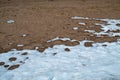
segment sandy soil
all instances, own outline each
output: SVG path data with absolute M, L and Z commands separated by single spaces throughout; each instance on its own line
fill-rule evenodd
M 10 50 L 14 48 L 19 49 L 34 49 L 37 45 L 40 49 L 38 50 L 42 51 L 46 48 L 50 46 L 50 47 L 54 45 L 55 44 L 63 44 L 61 43 L 68 45 L 76 45 L 80 43 L 76 42 L 72 42 L 72 43 L 68 41 L 64 42 L 65 41 L 57 41 L 49 43 L 47 43 L 47 41 L 54 38 L 58 36 L 61 37 L 67 37 L 73 39 L 79 40 L 83 40 L 87 38 L 88 40 L 92 40 L 96 42 L 113 42 L 120 38 L 119 36 L 113 37 L 109 37 L 107 36 L 96 38 L 96 35 L 92 36 L 90 36 L 90 33 L 84 31 L 87 27 L 87 29 L 91 29 L 92 28 L 86 26 L 92 26 L 95 21 L 88 21 L 86 20 L 87 25 L 83 28 L 77 31 L 72 30 L 73 26 L 81 26 L 77 24 L 80 20 L 72 20 L 71 17 L 74 16 L 79 16 L 95 18 L 112 18 L 119 19 L 120 17 L 120 0 L 0 0 L 0 52 L 5 52 Z M 15 21 L 15 22 L 11 24 L 8 24 L 6 21 L 11 19 Z M 101 31 L 100 27 L 99 27 L 92 29 L 97 31 Z M 17 47 L 18 44 L 24 44 L 24 46 L 22 47 Z M 27 36 L 23 38 L 23 34 L 27 34 Z M 86 44 L 86 46 L 90 46 L 90 44 Z M 116 31 L 119 32 L 120 32 L 120 31 Z

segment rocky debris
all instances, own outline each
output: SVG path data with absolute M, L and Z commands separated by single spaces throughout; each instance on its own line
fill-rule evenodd
M 25 52 L 20 55 L 27 55 L 29 53 Z
M 9 58 L 9 61 L 16 61 L 17 58 L 16 57 L 13 57 Z
M 4 65 L 5 68 L 9 67 L 9 65 Z
M 8 68 L 8 70 L 12 70 L 17 68 L 21 65 L 17 64 L 15 65 L 13 65 Z
M 69 48 L 65 48 L 65 51 L 69 52 L 71 50 Z
M 85 42 L 84 46 L 85 45 L 87 47 L 92 47 L 93 42 Z
M 3 66 L 5 63 L 6 62 L 0 62 L 0 66 Z
M 23 61 L 18 61 L 21 63 L 23 63 Z
M 105 44 L 101 45 L 106 47 L 108 45 Z
M 115 24 L 118 26 L 120 26 L 120 24 Z

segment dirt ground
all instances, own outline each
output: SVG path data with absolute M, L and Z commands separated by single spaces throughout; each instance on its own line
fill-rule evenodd
M 56 37 L 67 37 L 73 39 L 79 40 L 81 41 L 85 39 L 86 38 L 90 40 L 92 40 L 96 42 L 105 42 L 105 41 L 109 42 L 113 42 L 120 38 L 119 36 L 113 37 L 109 37 L 107 36 L 96 38 L 96 36 L 88 36 L 91 34 L 87 32 L 84 32 L 85 28 L 89 29 L 91 28 L 86 26 L 94 25 L 92 23 L 96 22 L 94 21 L 86 21 L 87 24 L 84 28 L 77 31 L 72 30 L 73 26 L 81 26 L 77 24 L 80 21 L 78 20 L 72 20 L 71 17 L 74 16 L 79 16 L 95 18 L 111 18 L 120 19 L 120 0 L 0 0 L 0 53 L 8 51 L 14 48 L 17 49 L 33 49 L 37 46 L 38 46 L 40 51 L 42 51 L 46 48 L 48 47 L 52 47 L 54 44 L 58 44 L 75 45 L 80 44 L 77 42 L 61 41 L 57 41 L 49 43 L 47 43 L 47 41 Z M 15 22 L 11 24 L 8 24 L 6 21 L 11 19 L 15 21 Z M 97 32 L 101 31 L 100 27 L 96 28 L 94 28 Z M 21 47 L 17 47 L 18 44 L 23 44 L 25 45 Z M 27 34 L 25 38 L 23 35 L 23 34 Z

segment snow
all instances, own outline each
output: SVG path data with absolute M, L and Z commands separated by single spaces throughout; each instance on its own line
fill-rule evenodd
M 28 35 L 26 34 L 21 35 L 24 37 L 25 37 Z
M 96 31 L 94 30 L 85 30 L 86 32 L 93 33 Z
M 36 50 L 40 49 L 38 48 L 40 47 L 35 47 Z
M 56 38 L 46 41 L 49 42 L 53 42 L 58 40 L 67 41 L 72 41 L 70 42 L 78 41 L 76 40 L 72 40 L 69 38 L 62 38 L 56 37 Z
M 71 19 L 91 19 L 88 17 L 86 17 L 74 16 L 75 17 L 71 17 Z
M 108 37 L 116 36 L 120 36 L 120 33 L 118 32 L 111 32 L 114 31 L 120 30 L 120 27 L 116 24 L 120 24 L 120 19 L 105 19 L 95 18 L 83 17 L 75 16 L 70 18 L 76 20 L 74 19 L 78 20 L 77 19 L 92 20 L 96 20 L 106 22 L 106 24 L 104 23 L 95 23 L 95 25 L 100 25 L 101 26 L 101 30 L 103 31 L 99 32 L 95 32 L 94 30 L 85 30 L 85 31 L 98 35 L 98 37 L 101 35 L 105 35 L 103 34 L 110 36 Z M 77 23 L 79 24 L 86 25 L 84 24 L 86 23 L 82 22 Z
M 118 39 L 117 42 L 113 42 L 109 43 L 109 42 L 98 43 L 94 43 L 92 47 L 86 47 L 84 46 L 85 42 L 94 42 L 92 41 L 87 40 L 81 41 L 79 41 L 80 43 L 79 45 L 73 46 L 59 45 L 55 45 L 51 48 L 52 47 L 48 47 L 44 52 L 40 52 L 36 49 L 40 48 L 36 46 L 35 49 L 36 50 L 21 50 L 19 51 L 15 49 L 12 49 L 11 51 L 4 53 L 0 54 L 0 62 L 5 62 L 5 64 L 4 65 L 0 65 L 0 80 L 120 80 L 120 39 Z M 84 30 L 94 34 L 98 34 L 98 38 L 101 34 L 106 34 L 110 36 L 114 36 L 118 35 L 119 37 L 119 33 L 111 32 L 114 30 L 118 30 L 119 28 L 116 24 L 120 23 L 120 20 L 112 19 L 100 19 L 84 17 L 80 17 L 74 16 L 76 17 L 72 17 L 72 19 L 92 19 L 106 21 L 108 25 L 97 23 L 97 25 L 101 25 L 101 29 L 104 30 L 100 32 L 96 32 L 93 30 Z M 57 37 L 47 41 L 48 42 L 53 42 L 58 40 L 69 41 L 74 42 L 72 41 L 77 41 L 79 40 L 76 40 L 68 38 L 63 38 Z M 12 70 L 7 70 L 11 67 L 10 66 L 16 65 L 17 64 L 21 65 L 19 67 Z M 10 61 L 10 57 L 11 58 L 13 57 L 18 58 L 14 61 Z M 16 46 L 24 46 L 23 44 L 19 44 Z M 65 49 L 67 48 L 71 51 L 66 51 Z M 5 65 L 9 65 L 9 67 L 5 67 Z M 110 31 L 110 32 L 107 31 L 111 30 Z
M 17 50 L 6 52 L 8 53 L 0 54 L 0 61 L 2 61 L 10 65 L 20 64 L 20 67 L 13 70 L 8 70 L 2 66 L 0 66 L 0 80 L 42 80 L 92 80 L 110 80 L 114 79 L 115 80 L 119 80 L 120 78 L 120 59 L 120 44 L 119 40 L 118 42 L 109 43 L 107 42 L 103 43 L 99 43 L 93 44 L 93 47 L 86 47 L 85 48 L 84 43 L 88 41 L 83 41 L 78 45 L 74 46 L 56 45 L 55 44 L 53 48 L 48 48 L 43 52 L 42 53 L 37 51 L 38 50 L 27 50 L 17 51 Z M 16 61 L 12 62 L 11 63 L 8 59 L 11 57 L 16 57 L 17 59 Z M 68 52 L 63 49 L 68 48 L 71 50 Z M 20 55 L 25 52 L 29 53 L 26 55 Z M 108 46 L 101 46 L 105 44 Z M 20 63 L 20 61 L 24 62 L 25 63 Z M 56 55 L 53 55 L 53 53 L 56 53 Z M 28 57 L 28 59 L 25 58 Z
M 10 24 L 16 22 L 13 20 L 8 20 L 7 23 Z
M 78 24 L 83 25 L 87 25 L 83 22 L 79 22 Z
M 73 27 L 73 30 L 78 30 L 78 27 Z
M 22 44 L 18 44 L 17 47 L 21 47 L 25 45 Z

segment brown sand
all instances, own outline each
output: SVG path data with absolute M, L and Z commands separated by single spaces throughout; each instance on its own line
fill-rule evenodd
M 83 31 L 86 29 L 92 29 L 91 27 L 86 27 L 94 24 L 91 24 L 97 21 L 88 21 L 86 20 L 87 25 L 77 31 L 72 30 L 73 26 L 79 26 L 77 27 L 81 26 L 77 24 L 80 20 L 71 20 L 71 17 L 74 16 L 79 16 L 95 18 L 113 18 L 117 19 L 120 18 L 120 0 L 0 0 L 0 52 L 5 52 L 10 50 L 14 48 L 19 49 L 33 49 L 37 46 L 41 48 L 38 50 L 42 51 L 46 48 L 55 44 L 78 45 L 78 42 L 74 42 L 72 43 L 68 41 L 67 42 L 61 41 L 57 41 L 49 43 L 47 43 L 47 41 L 54 38 L 58 36 L 61 37 L 67 37 L 73 39 L 79 40 L 83 40 L 86 38 L 90 40 L 92 40 L 96 42 L 107 42 L 105 41 L 111 42 L 115 41 L 119 38 L 120 38 L 119 36 L 115 37 L 109 37 L 104 35 L 104 37 L 96 38 L 96 35 L 92 36 L 90 36 L 90 33 Z M 15 23 L 11 24 L 8 24 L 6 21 L 10 19 L 15 20 Z M 93 28 L 93 30 L 97 31 L 97 32 L 101 31 L 100 26 L 96 27 L 98 28 Z M 24 44 L 24 46 L 22 47 L 17 47 L 17 44 Z M 24 34 L 28 34 L 27 35 L 26 37 L 21 36 Z

